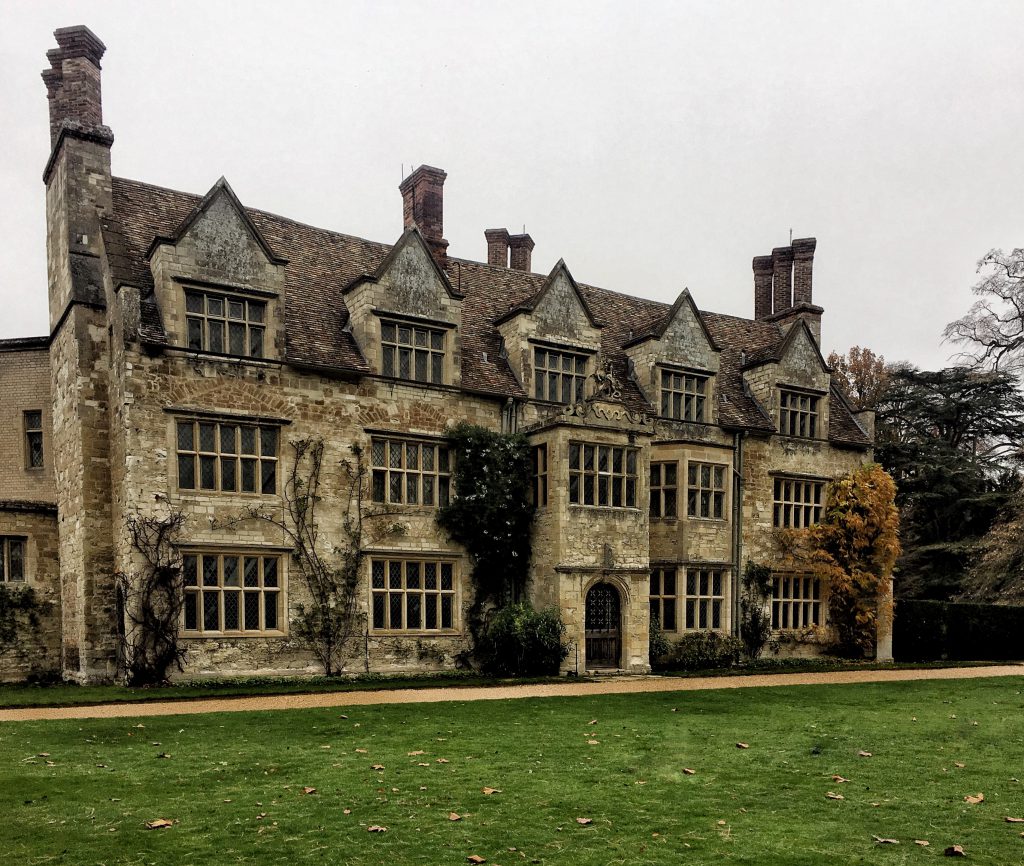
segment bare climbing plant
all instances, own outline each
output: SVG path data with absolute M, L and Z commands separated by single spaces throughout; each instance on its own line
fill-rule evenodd
M 119 596 L 119 615 L 123 617 L 120 633 L 121 646 L 126 682 L 134 687 L 167 683 L 172 666 L 182 671 L 186 652 L 179 640 L 181 615 L 184 602 L 182 583 L 182 557 L 177 546 L 177 539 L 186 517 L 180 511 L 171 511 L 166 517 L 132 516 L 127 519 L 127 529 L 133 549 L 141 556 L 141 567 L 133 573 L 117 573 L 115 578 Z

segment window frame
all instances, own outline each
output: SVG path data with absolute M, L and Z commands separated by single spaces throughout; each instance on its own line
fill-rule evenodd
M 581 507 L 637 509 L 640 490 L 640 449 L 629 446 L 571 440 L 568 444 L 568 475 L 569 479 L 568 504 Z M 603 452 L 608 454 L 607 468 L 602 470 L 599 465 Z M 620 470 L 615 469 L 616 452 L 621 455 Z M 602 502 L 602 481 L 605 481 L 606 502 Z M 587 468 L 587 454 L 591 457 L 591 468 Z M 588 492 L 592 501 L 587 501 Z M 617 492 L 619 501 L 615 502 Z
M 260 420 L 247 421 L 240 418 L 199 417 L 186 415 L 174 418 L 173 429 L 175 491 L 187 495 L 232 495 L 252 498 L 257 497 L 278 496 L 280 489 L 280 457 L 283 425 Z M 203 447 L 203 427 L 213 426 L 214 443 L 212 450 Z M 191 459 L 192 485 L 182 484 L 182 473 L 185 461 Z M 234 451 L 224 451 L 224 432 L 226 428 L 233 429 Z M 275 432 L 272 453 L 264 453 L 264 440 L 270 430 Z M 253 451 L 244 451 L 245 430 L 253 430 Z M 191 425 L 191 448 L 183 447 L 182 431 Z M 203 483 L 207 465 L 212 467 L 214 485 L 209 487 Z M 243 489 L 250 466 L 254 483 L 252 490 Z M 233 488 L 224 486 L 226 478 L 233 474 L 235 484 Z M 272 472 L 272 490 L 266 490 L 268 469 Z M 226 468 L 227 464 L 234 467 L 229 473 Z
M 457 557 L 441 553 L 432 555 L 400 552 L 367 553 L 368 567 L 368 589 L 369 597 L 368 622 L 370 634 L 403 636 L 462 635 L 460 578 Z M 416 628 L 407 626 L 411 608 L 410 599 L 419 596 L 419 624 Z M 392 627 L 393 606 L 392 597 L 400 598 L 399 617 L 402 624 L 398 627 Z M 435 599 L 434 613 L 435 629 L 427 626 L 429 604 L 428 597 Z M 409 586 L 410 565 L 415 565 L 418 586 Z M 435 588 L 427 588 L 428 566 L 433 566 Z M 449 626 L 445 627 L 445 600 L 448 600 Z M 398 587 L 394 582 L 393 566 L 398 566 Z M 381 599 L 380 612 L 382 625 L 378 626 L 378 599 Z M 450 587 L 444 588 L 446 570 Z M 379 581 L 376 565 L 381 564 Z
M 772 476 L 773 482 L 773 527 L 779 529 L 805 529 L 820 523 L 825 503 L 825 489 L 828 482 L 824 479 L 776 474 Z M 795 496 L 796 490 L 800 491 L 800 499 Z M 790 496 L 786 496 L 787 485 L 790 491 Z M 811 498 L 806 498 L 809 491 Z
M 656 566 L 651 569 L 649 589 L 649 610 L 652 617 L 657 616 L 660 631 L 674 634 L 679 632 L 679 569 L 675 566 Z M 671 611 L 671 626 L 667 625 L 666 611 Z M 667 591 L 670 587 L 671 592 Z
M 447 440 L 418 437 L 404 437 L 393 434 L 371 434 L 370 449 L 370 501 L 386 505 L 414 508 L 434 509 L 446 506 L 450 502 L 453 492 L 455 453 Z M 397 501 L 392 498 L 394 475 L 400 476 L 401 500 Z M 416 502 L 408 502 L 410 476 L 416 478 Z M 432 479 L 432 502 L 424 503 L 425 479 Z M 425 470 L 423 455 L 428 448 L 431 449 L 433 469 Z M 393 466 L 391 459 L 393 446 L 400 448 L 400 466 Z M 409 467 L 409 448 L 416 448 L 416 467 Z M 383 447 L 383 461 L 378 463 L 376 447 L 380 443 Z M 442 470 L 442 453 L 446 459 Z M 383 495 L 378 499 L 378 488 Z
M 279 550 L 240 547 L 234 548 L 194 547 L 182 548 L 182 606 L 180 623 L 181 635 L 183 639 L 284 637 L 288 635 L 287 572 L 287 557 Z M 238 597 L 237 618 L 239 628 L 226 628 L 226 608 L 225 599 L 228 593 Z M 255 595 L 259 598 L 257 610 L 258 627 L 254 629 L 244 628 L 247 618 L 246 595 Z M 206 594 L 217 595 L 216 613 L 218 628 L 206 629 L 207 611 L 204 598 Z M 235 583 L 225 583 L 226 560 L 234 560 L 236 564 Z M 269 597 L 274 599 L 276 626 L 269 629 L 266 624 Z M 215 559 L 216 583 L 208 583 L 206 561 L 211 558 Z M 258 560 L 256 584 L 248 584 L 249 560 Z M 193 617 L 194 627 L 188 627 L 190 597 L 196 597 Z M 273 578 L 275 584 L 268 584 L 267 561 L 274 561 Z
M 822 399 L 824 395 L 784 386 L 778 386 L 779 411 L 778 430 L 781 435 L 804 439 L 820 439 Z M 790 405 L 791 401 L 796 401 L 796 406 Z M 807 405 L 802 405 L 805 400 Z
M 28 583 L 28 537 L 19 535 L 0 535 L 0 585 L 24 585 Z M 19 576 L 15 576 L 12 564 L 15 561 L 13 551 L 16 547 L 21 552 L 18 559 L 19 571 Z
M 651 460 L 649 467 L 649 515 L 652 520 L 677 520 L 679 516 L 679 460 Z M 673 476 L 671 484 L 668 479 L 670 469 Z
M 26 470 L 34 471 L 45 469 L 44 430 L 44 414 L 42 409 L 23 410 L 23 424 L 25 455 L 24 465 Z M 38 425 L 30 424 L 30 416 L 38 416 Z M 33 448 L 35 442 L 39 442 L 37 451 Z M 38 455 L 38 463 L 34 462 L 36 452 Z
M 706 461 L 688 460 L 686 478 L 686 515 L 688 519 L 728 522 L 727 496 L 728 486 L 726 481 L 729 465 Z M 703 485 L 704 469 L 708 469 L 709 485 Z M 721 487 L 715 486 L 715 478 L 720 475 L 722 483 Z M 716 505 L 720 505 L 721 516 L 715 516 Z M 708 506 L 707 514 L 703 513 L 705 502 Z M 696 481 L 691 481 L 691 476 L 695 476 Z
M 447 328 L 424 322 L 415 322 L 389 318 L 380 318 L 381 375 L 388 378 L 425 385 L 446 385 L 446 357 L 448 353 Z M 409 352 L 409 376 L 400 375 L 403 350 Z M 424 357 L 424 379 L 417 375 L 419 358 Z M 409 342 L 401 342 L 402 330 L 409 330 Z M 424 344 L 418 345 L 417 339 L 417 332 L 424 334 Z M 390 329 L 391 338 L 387 337 Z
M 668 367 L 658 365 L 659 418 L 689 423 L 709 423 L 710 415 L 712 374 L 706 372 Z M 676 415 L 676 407 L 680 411 Z
M 698 566 L 686 566 L 681 584 L 677 589 L 680 606 L 678 618 L 681 632 L 728 632 L 730 628 L 731 604 L 731 574 L 728 569 L 717 566 Z M 714 583 L 716 576 L 719 581 L 720 592 L 714 593 Z M 706 575 L 708 591 L 703 590 L 702 579 Z M 693 620 L 698 624 L 691 626 L 691 601 L 693 605 Z M 718 626 L 713 625 L 717 604 Z M 690 591 L 692 576 L 695 589 Z M 707 625 L 699 624 L 705 621 L 711 623 Z M 708 607 L 702 607 L 702 602 L 706 603 Z
M 772 585 L 770 598 L 771 610 L 771 626 L 773 632 L 795 632 L 823 626 L 827 609 L 826 602 L 826 588 L 823 580 L 812 574 L 784 572 L 772 574 Z M 781 624 L 783 620 L 788 621 L 786 625 Z
M 267 298 L 257 298 L 244 294 L 185 285 L 183 289 L 184 305 L 184 323 L 183 344 L 188 351 L 241 359 L 262 361 L 268 359 L 268 343 L 270 303 Z M 230 349 L 238 326 L 243 329 L 244 351 L 240 353 Z M 215 341 L 211 335 L 210 322 L 216 322 L 220 328 L 220 348 L 214 348 Z M 191 309 L 190 305 L 193 298 L 202 298 L 202 311 Z M 241 317 L 229 315 L 233 304 L 242 304 Z M 194 345 L 193 327 L 198 324 L 199 330 L 199 346 Z M 259 353 L 254 353 L 254 336 L 258 331 L 259 337 Z M 221 314 L 211 311 L 211 302 L 221 304 Z M 252 316 L 250 310 L 261 310 L 260 317 Z
M 549 493 L 549 471 L 548 448 L 547 443 L 539 443 L 531 447 L 531 472 L 532 476 L 531 491 L 532 502 L 535 508 L 543 508 L 548 505 Z
M 532 344 L 533 399 L 564 405 L 572 405 L 583 401 L 585 394 L 585 385 L 588 375 L 590 357 L 592 353 L 566 347 Z M 548 362 L 552 356 L 559 358 L 558 367 L 551 367 Z M 556 387 L 558 396 L 553 399 L 550 395 L 552 384 Z M 565 364 L 570 358 L 572 369 L 566 369 Z M 569 400 L 565 399 L 567 385 Z M 539 362 L 543 355 L 543 363 Z

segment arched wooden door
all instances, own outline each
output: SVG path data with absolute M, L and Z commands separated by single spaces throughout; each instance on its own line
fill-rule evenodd
M 615 587 L 607 583 L 597 583 L 587 593 L 585 605 L 585 631 L 586 665 L 588 669 L 603 668 L 616 668 L 620 667 L 621 641 L 621 614 L 620 595 Z

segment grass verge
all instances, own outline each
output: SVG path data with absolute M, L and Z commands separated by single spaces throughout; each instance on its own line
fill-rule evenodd
M 949 845 L 962 844 L 972 863 L 1009 864 L 1024 859 L 1023 825 L 1006 823 L 1005 817 L 1024 817 L 1021 752 L 1024 735 L 1023 679 L 1014 677 L 963 681 L 934 681 L 476 702 L 154 718 L 11 723 L 0 726 L 0 797 L 6 856 L 14 863 L 135 864 L 321 863 L 456 864 L 478 855 L 491 864 L 730 863 L 756 864 L 928 863 Z M 167 830 L 146 830 L 143 823 L 160 817 L 173 823 Z M 963 797 L 981 792 L 985 801 L 971 805 Z

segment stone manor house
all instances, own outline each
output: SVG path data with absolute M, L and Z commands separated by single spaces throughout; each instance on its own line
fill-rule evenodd
M 0 340 L 0 582 L 33 587 L 49 607 L 25 647 L 0 659 L 6 677 L 55 672 L 79 681 L 117 676 L 123 614 L 114 576 L 140 568 L 126 528 L 129 516 L 182 513 L 184 605 L 179 631 L 188 650 L 186 674 L 317 671 L 313 655 L 290 635 L 292 615 L 305 596 L 284 533 L 271 523 L 241 519 L 252 506 L 281 514 L 291 442 L 307 436 L 325 440 L 322 543 L 338 537 L 347 499 L 338 465 L 359 444 L 367 464 L 366 503 L 385 506 L 402 531 L 370 531 L 357 599 L 358 637 L 347 654 L 346 671 L 388 671 L 448 668 L 467 645 L 466 610 L 471 593 L 467 557 L 435 524 L 436 509 L 449 498 L 454 461 L 445 430 L 460 421 L 527 434 L 532 447 L 536 511 L 529 597 L 536 606 L 559 608 L 573 646 L 563 670 L 649 670 L 649 618 L 672 637 L 690 630 L 737 631 L 739 577 L 746 560 L 771 563 L 775 527 L 805 527 L 820 518 L 826 481 L 871 459 L 874 419 L 853 410 L 833 384 L 819 348 L 822 309 L 812 301 L 813 237 L 753 258 L 753 318 L 702 311 L 687 290 L 670 306 L 578 282 L 562 260 L 547 273 L 533 272 L 531 236 L 486 229 L 486 262 L 454 257 L 442 233 L 444 170 L 421 165 L 401 183 L 404 230 L 392 243 L 372 242 L 246 207 L 223 178 L 203 195 L 175 191 L 111 174 L 112 135 L 101 114 L 101 41 L 84 26 L 59 29 L 43 75 L 49 104 L 51 151 L 45 166 L 50 331 L 46 337 Z M 774 629 L 797 635 L 827 620 L 828 588 L 809 575 L 777 573 L 771 603 Z

